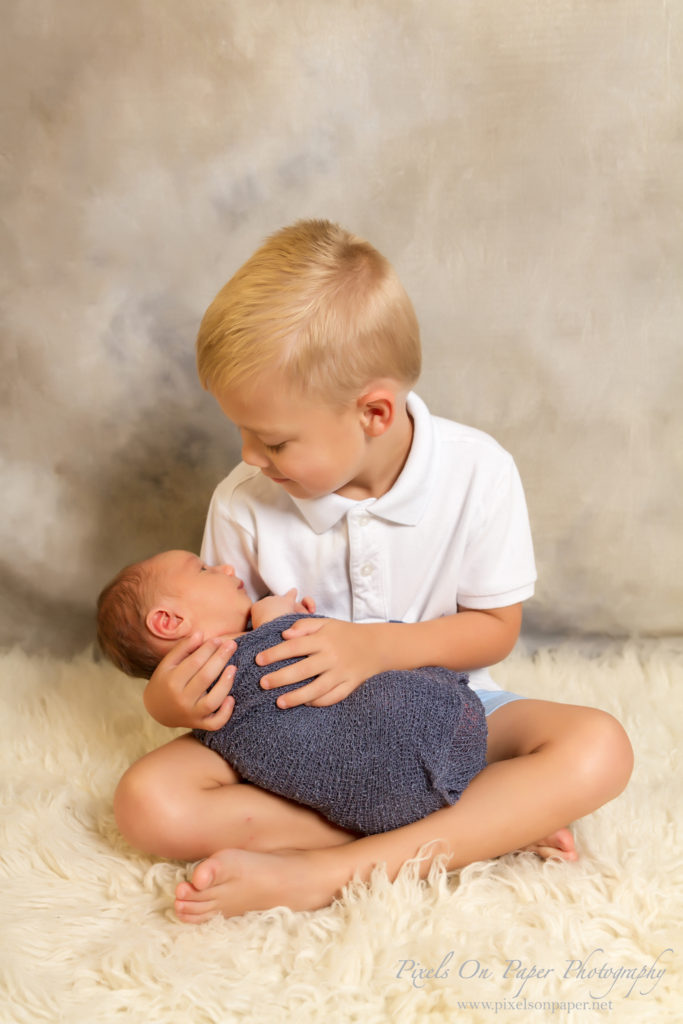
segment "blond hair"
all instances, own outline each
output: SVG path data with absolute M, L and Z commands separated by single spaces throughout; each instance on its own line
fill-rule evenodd
M 357 397 L 371 380 L 390 377 L 410 389 L 420 375 L 421 359 L 419 328 L 413 306 L 391 264 L 369 243 L 327 220 L 306 220 L 282 229 L 267 239 L 216 296 L 203 317 L 197 340 L 197 367 L 202 385 L 216 395 L 239 386 L 271 367 L 302 392 L 344 401 Z
M 97 640 L 102 651 L 121 671 L 132 676 L 150 678 L 162 655 L 154 649 L 153 639 L 146 625 L 146 618 L 149 603 L 148 599 L 153 579 L 152 570 L 146 562 L 140 562 L 123 568 L 102 591 L 97 600 Z

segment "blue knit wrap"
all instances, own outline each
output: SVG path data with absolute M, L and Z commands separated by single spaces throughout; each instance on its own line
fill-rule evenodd
M 265 691 L 259 685 L 261 676 L 293 661 L 288 660 L 263 668 L 254 663 L 256 654 L 282 641 L 281 633 L 303 616 L 287 614 L 240 637 L 230 663 L 238 667 L 232 690 L 236 703 L 229 723 L 216 732 L 196 730 L 194 736 L 221 755 L 245 781 L 321 812 L 328 820 L 355 832 L 369 834 L 391 830 L 421 818 L 446 805 L 454 804 L 472 778 L 486 766 L 487 725 L 481 702 L 467 684 L 467 675 L 436 667 L 386 672 L 373 676 L 341 702 L 327 707 L 300 706 L 283 710 L 276 707 L 277 696 L 302 684 Z

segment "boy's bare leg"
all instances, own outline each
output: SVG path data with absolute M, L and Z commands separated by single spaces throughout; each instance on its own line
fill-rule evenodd
M 238 776 L 222 757 L 189 734 L 178 738 L 144 756 L 124 774 L 115 793 L 114 808 L 118 826 L 125 838 L 136 848 L 160 856 L 191 861 L 207 857 L 218 849 L 227 846 L 256 851 L 321 848 L 350 841 L 354 836 L 331 823 L 315 812 L 246 783 L 240 783 Z
M 424 877 L 434 857 L 443 853 L 449 870 L 535 844 L 539 836 L 553 836 L 569 822 L 586 815 L 621 793 L 632 771 L 632 749 L 623 728 L 610 715 L 594 709 L 530 700 L 507 704 L 489 717 L 489 766 L 475 778 L 455 805 L 442 809 L 420 821 L 388 833 L 366 837 L 336 847 L 292 853 L 253 854 L 243 850 L 225 849 L 197 866 L 189 883 L 181 883 L 177 890 L 176 911 L 181 920 L 197 923 L 217 913 L 233 915 L 283 904 L 294 909 L 312 909 L 329 904 L 354 876 L 367 880 L 375 864 L 384 863 L 391 878 L 426 844 L 431 843 L 430 854 L 419 866 Z

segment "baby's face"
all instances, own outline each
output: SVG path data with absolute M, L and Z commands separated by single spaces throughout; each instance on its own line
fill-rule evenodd
M 197 556 L 189 552 L 176 550 L 161 553 L 150 560 L 157 597 L 162 604 L 164 600 L 172 603 L 184 619 L 188 634 L 200 630 L 206 638 L 225 634 L 234 635 L 245 632 L 249 620 L 252 604 L 241 580 L 235 576 L 233 567 L 229 565 L 209 567 Z

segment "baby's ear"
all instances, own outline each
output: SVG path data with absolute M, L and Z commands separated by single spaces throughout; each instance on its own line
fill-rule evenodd
M 182 616 L 170 609 L 161 607 L 153 608 L 147 615 L 145 622 L 150 633 L 160 639 L 171 640 L 179 639 L 186 634 L 185 621 Z

